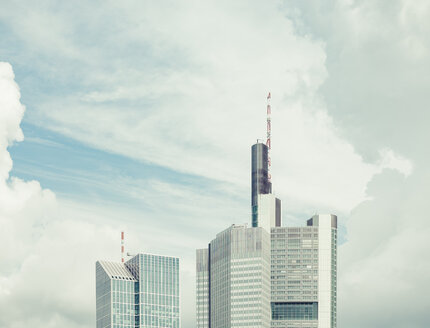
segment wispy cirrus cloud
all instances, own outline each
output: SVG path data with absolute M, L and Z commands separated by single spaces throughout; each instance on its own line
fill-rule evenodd
M 29 115 L 43 126 L 94 147 L 183 172 L 238 185 L 245 191 L 249 182 L 249 147 L 256 139 L 264 136 L 265 94 L 270 90 L 273 95 L 274 172 L 278 181 L 275 191 L 291 205 L 298 204 L 296 211 L 311 205 L 320 209 L 330 208 L 345 213 L 365 197 L 365 187 L 370 178 L 380 170 L 380 163 L 386 164 L 387 159 L 365 161 L 347 141 L 343 140 L 342 133 L 328 115 L 326 105 L 317 91 L 327 78 L 325 43 L 323 39 L 299 34 L 291 21 L 284 16 L 289 12 L 276 2 L 270 2 L 250 8 L 244 3 L 221 2 L 216 4 L 167 4 L 149 4 L 136 3 L 132 6 L 109 3 L 105 6 L 106 16 L 113 18 L 109 24 L 98 17 L 90 24 L 84 38 L 78 33 L 84 16 L 76 18 L 63 8 L 55 14 L 62 17 L 55 39 L 67 44 L 66 49 L 79 48 L 80 52 L 73 57 L 71 69 L 66 69 L 71 57 L 59 54 L 56 59 L 66 65 L 62 69 L 69 81 L 74 81 L 76 72 L 81 72 L 82 86 L 72 89 L 61 96 L 39 101 Z M 45 5 L 41 19 L 55 10 L 49 5 Z M 24 33 L 22 37 L 25 42 L 39 42 L 30 38 L 31 34 Z M 98 35 L 97 47 L 92 46 L 91 39 Z M 10 24 L 21 31 L 20 22 Z M 329 183 L 332 188 L 321 192 Z M 81 66 L 76 71 L 76 62 Z

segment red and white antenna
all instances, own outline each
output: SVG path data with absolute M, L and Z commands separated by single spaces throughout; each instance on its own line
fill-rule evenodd
M 122 231 L 121 234 L 121 262 L 124 263 L 124 231 Z
M 271 98 L 271 94 L 269 91 L 267 98 L 267 139 L 266 144 L 268 148 L 268 177 L 269 181 L 271 180 L 271 176 L 270 172 L 271 162 L 270 154 L 271 146 L 271 106 L 270 102 Z

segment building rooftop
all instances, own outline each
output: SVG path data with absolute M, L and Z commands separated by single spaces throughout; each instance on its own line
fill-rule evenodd
M 131 273 L 125 266 L 124 264 L 120 263 L 104 261 L 98 261 L 108 275 L 112 278 L 117 279 L 130 280 L 137 281 Z

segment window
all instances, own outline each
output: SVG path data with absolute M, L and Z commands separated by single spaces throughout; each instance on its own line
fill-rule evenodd
M 318 302 L 274 302 L 271 303 L 272 313 L 272 320 L 318 320 Z

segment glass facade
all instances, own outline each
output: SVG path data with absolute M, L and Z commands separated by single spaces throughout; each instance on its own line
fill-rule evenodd
M 271 304 L 272 314 L 272 320 L 318 320 L 318 302 L 301 302 L 281 303 L 275 302 Z
M 134 288 L 135 282 L 133 281 L 121 279 L 112 279 L 112 322 L 112 328 L 135 328 L 134 303 Z
M 318 302 L 318 271 L 319 263 L 318 240 L 319 232 L 318 227 L 282 227 L 278 228 L 272 228 L 271 239 L 271 260 L 272 302 Z
M 266 314 L 268 313 L 271 328 L 336 328 L 337 276 L 337 218 L 333 215 L 315 215 L 308 221 L 308 225 L 303 227 L 275 227 L 271 228 L 270 241 L 265 236 L 265 229 L 234 225 L 221 233 L 209 244 L 209 249 L 197 250 L 196 276 L 197 328 L 210 327 L 224 328 L 237 327 L 267 327 Z
M 146 254 L 139 254 L 126 263 L 127 267 L 139 281 L 139 285 L 135 296 L 136 310 L 136 321 L 140 322 L 140 327 L 166 327 L 179 328 L 180 320 L 179 291 L 179 258 Z
M 123 264 L 111 262 L 99 261 L 96 264 L 96 306 L 97 328 L 135 328 L 134 312 L 134 290 L 136 282 L 135 278 L 128 272 Z
M 209 280 L 209 249 L 200 249 L 196 251 L 196 328 L 209 328 Z
M 112 295 L 111 282 L 111 277 L 108 275 L 99 262 L 97 262 L 96 265 L 96 313 L 97 321 L 96 328 L 111 328 L 111 299 Z
M 96 264 L 97 328 L 122 328 L 163 327 L 180 328 L 179 281 L 179 258 L 147 254 L 138 254 L 124 264 L 111 262 L 99 261 Z
M 303 327 L 336 328 L 337 324 L 336 320 L 337 314 L 336 308 L 337 294 L 337 217 L 333 215 L 316 215 L 307 221 L 307 227 L 277 227 L 271 229 L 271 291 L 272 327 L 281 328 Z
M 331 319 L 330 317 L 331 323 L 331 327 L 337 327 L 337 229 L 332 228 L 332 240 L 331 244 L 332 246 L 331 250 L 332 254 L 331 259 L 331 270 L 332 274 L 331 279 Z M 337 226 L 337 221 L 336 224 Z
M 252 193 L 251 197 L 252 201 L 251 203 L 252 209 L 252 227 L 258 227 L 258 195 L 271 193 L 272 189 L 271 181 L 269 181 L 268 162 L 268 147 L 262 143 L 258 143 L 253 145 L 251 150 L 252 154 L 251 169 L 251 185 Z

